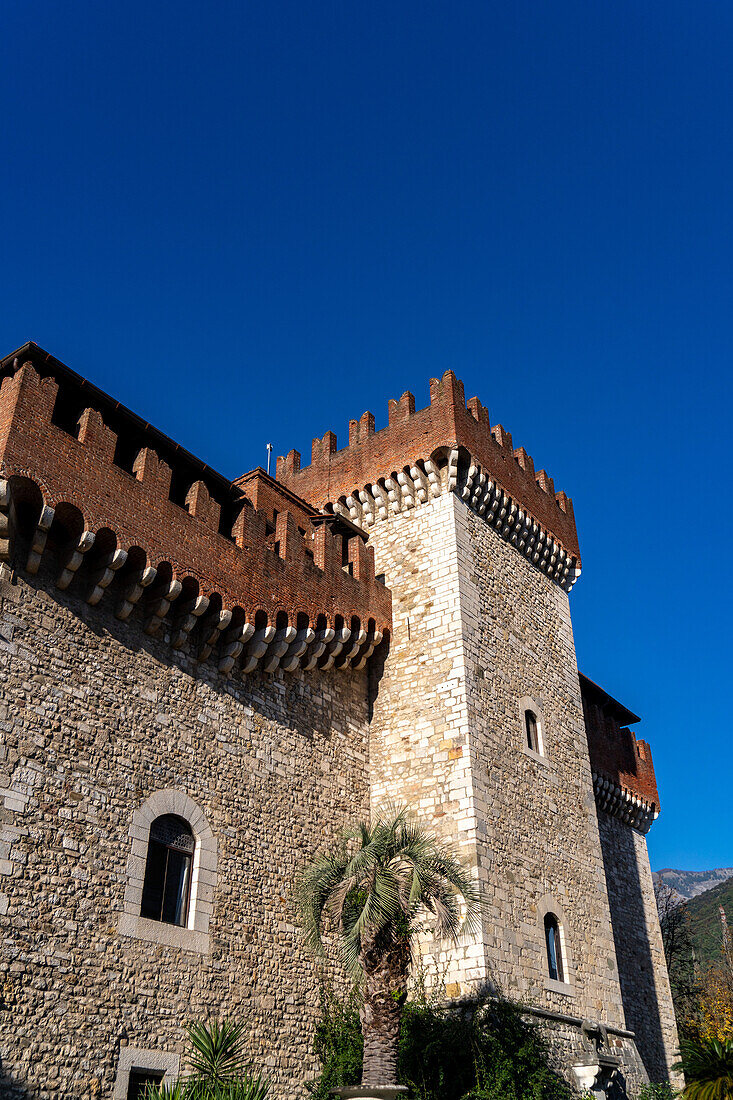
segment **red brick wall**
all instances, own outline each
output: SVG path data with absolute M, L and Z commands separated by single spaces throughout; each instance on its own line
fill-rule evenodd
M 650 746 L 646 741 L 637 739 L 629 727 L 622 727 L 614 712 L 613 701 L 603 706 L 594 692 L 583 689 L 583 702 L 591 765 L 593 769 L 659 808 L 660 803 Z
M 4 377 L 0 389 L 0 468 L 3 477 L 24 477 L 36 482 L 47 505 L 72 504 L 82 515 L 85 528 L 94 532 L 106 527 L 116 534 L 118 548 L 142 547 L 150 565 L 169 562 L 176 578 L 195 577 L 202 595 L 220 594 L 224 608 L 242 607 L 251 622 L 256 611 L 264 610 L 273 623 L 277 612 L 286 612 L 293 626 L 299 613 L 306 613 L 313 624 L 320 613 L 332 623 L 336 615 L 359 618 L 364 626 L 373 618 L 378 629 L 388 629 L 391 621 L 391 594 L 374 578 L 373 553 L 357 535 L 348 541 L 351 574 L 342 568 L 342 539 L 324 527 L 305 526 L 305 538 L 299 533 L 312 509 L 282 492 L 276 533 L 268 539 L 265 515 L 244 501 L 231 529 L 232 539 L 219 533 L 220 506 L 212 497 L 203 477 L 189 486 L 184 507 L 168 499 L 173 470 L 150 445 L 139 450 L 132 475 L 113 463 L 118 436 L 108 427 L 97 407 L 83 411 L 77 438 L 51 423 L 59 386 L 71 385 L 60 371 L 42 377 L 30 361 Z M 274 507 L 278 489 L 269 478 L 267 508 Z M 45 359 L 41 370 L 49 370 Z
M 449 370 L 440 381 L 433 379 L 430 384 L 430 405 L 416 412 L 413 394 L 406 392 L 399 401 L 389 400 L 389 425 L 375 433 L 373 415 L 368 413 L 350 422 L 348 446 L 338 450 L 336 435 L 329 431 L 320 439 L 313 440 L 311 465 L 301 469 L 299 452 L 295 451 L 277 459 L 277 478 L 300 496 L 319 508 L 370 483 L 445 448 L 462 448 L 477 460 L 493 479 L 560 543 L 569 554 L 580 557 L 572 502 L 564 492 L 555 493 L 553 481 L 543 470 L 535 474 L 533 461 L 523 448 L 513 449 L 512 436 L 499 425 L 490 427 L 488 412 L 475 397 L 466 404 L 463 385 Z

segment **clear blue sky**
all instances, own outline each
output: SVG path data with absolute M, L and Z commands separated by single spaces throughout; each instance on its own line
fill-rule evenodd
M 332 427 L 344 443 L 349 419 L 370 408 L 383 425 L 387 399 L 410 387 L 424 405 L 429 378 L 451 366 L 542 467 L 574 498 L 585 571 L 572 596 L 579 666 L 645 719 L 637 731 L 652 743 L 664 809 L 649 838 L 653 864 L 695 869 L 732 864 L 730 477 L 733 104 L 733 8 L 728 2 L 681 2 L 347 3 L 56 3 L 10 0 L 3 8 L 0 351 L 33 339 L 229 476 L 265 461 L 265 443 L 310 454 L 310 438 Z

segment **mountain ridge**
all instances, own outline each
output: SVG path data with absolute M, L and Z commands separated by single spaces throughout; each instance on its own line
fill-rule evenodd
M 688 901 L 733 878 L 733 868 L 719 868 L 703 871 L 687 871 L 671 868 L 664 868 L 654 872 L 652 876 L 655 883 L 662 883 L 672 889 L 679 900 Z

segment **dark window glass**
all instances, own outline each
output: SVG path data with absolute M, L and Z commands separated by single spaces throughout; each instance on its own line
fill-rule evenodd
M 145 1100 L 147 1091 L 149 1085 L 158 1085 L 164 1080 L 164 1072 L 140 1069 L 134 1069 L 130 1071 L 127 1094 L 127 1100 Z
M 557 918 L 552 914 L 547 914 L 544 919 L 549 978 L 564 982 L 564 975 L 559 924 Z
M 528 747 L 535 752 L 539 752 L 539 745 L 537 719 L 535 714 L 530 710 L 525 710 L 525 727 Z
M 195 842 L 188 824 L 181 818 L 175 815 L 163 815 L 151 824 L 142 897 L 141 916 L 150 919 L 183 926 L 187 922 L 190 888 L 191 868 Z

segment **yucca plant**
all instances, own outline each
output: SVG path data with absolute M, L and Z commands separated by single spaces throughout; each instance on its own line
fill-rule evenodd
M 300 875 L 295 886 L 295 898 L 307 945 L 316 952 L 324 953 L 323 932 L 330 925 L 335 927 L 343 960 L 349 972 L 362 986 L 361 1024 L 364 1043 L 362 1085 L 396 1085 L 400 1017 L 407 992 L 412 942 L 426 918 L 431 918 L 433 936 L 456 941 L 466 919 L 472 924 L 478 916 L 478 892 L 470 874 L 450 848 L 409 819 L 405 811 L 378 816 L 371 824 L 362 823 L 344 834 L 341 842 L 331 851 L 316 858 Z M 466 911 L 462 920 L 462 901 Z
M 176 1083 L 148 1086 L 145 1100 L 267 1100 L 269 1093 L 269 1081 L 260 1073 L 254 1073 L 246 1063 L 243 1051 L 244 1025 L 225 1021 L 221 1025 L 216 1022 L 190 1024 L 187 1029 L 191 1051 L 188 1057 L 189 1076 Z
M 243 1042 L 244 1024 L 224 1021 L 221 1025 L 215 1021 L 211 1023 L 194 1022 L 188 1026 L 187 1031 L 192 1050 L 187 1061 L 194 1080 L 209 1085 L 235 1083 L 245 1070 L 245 1060 L 242 1048 Z
M 733 1100 L 733 1040 L 703 1039 L 691 1039 L 681 1041 L 681 1061 L 673 1068 L 683 1071 L 687 1083 L 682 1093 L 683 1100 Z

